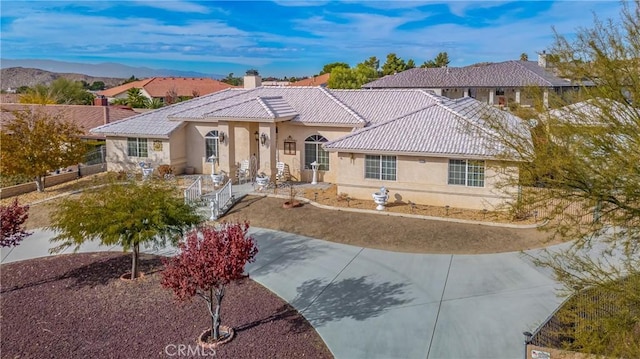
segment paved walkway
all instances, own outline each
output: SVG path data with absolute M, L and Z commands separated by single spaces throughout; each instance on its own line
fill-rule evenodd
M 336 358 L 523 358 L 523 331 L 531 331 L 549 316 L 562 300 L 555 295 L 558 285 L 549 273 L 535 267 L 523 253 L 508 253 L 481 255 L 442 255 L 397 253 L 345 245 L 254 227 L 251 231 L 257 240 L 259 251 L 256 262 L 247 267 L 251 277 L 290 303 L 304 315 L 316 329 Z M 1 264 L 48 255 L 49 239 L 53 234 L 47 231 L 37 231 L 17 247 L 0 251 Z M 102 247 L 89 243 L 81 248 L 82 252 L 121 250 L 117 247 Z M 172 255 L 175 249 L 168 248 L 160 251 L 146 250 L 149 254 Z M 534 256 L 540 252 L 529 251 Z

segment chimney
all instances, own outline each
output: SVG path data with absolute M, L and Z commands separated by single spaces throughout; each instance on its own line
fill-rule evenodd
M 546 68 L 547 66 L 547 57 L 546 52 L 544 49 L 541 54 L 540 52 L 538 55 L 538 65 L 543 68 Z
M 108 100 L 105 96 L 99 95 L 94 98 L 94 106 L 108 106 Z
M 261 78 L 257 70 L 250 70 L 246 71 L 246 75 L 245 75 L 243 80 L 245 89 L 251 89 L 262 86 L 261 79 Z

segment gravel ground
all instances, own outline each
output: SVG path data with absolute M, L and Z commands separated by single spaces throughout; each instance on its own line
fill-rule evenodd
M 171 292 L 161 287 L 159 283 L 162 264 L 159 256 L 142 255 L 142 269 L 148 275 L 134 283 L 118 280 L 119 275 L 129 269 L 130 256 L 119 253 L 90 253 L 64 255 L 5 264 L 1 268 L 0 325 L 2 332 L 0 347 L 3 358 L 148 358 L 175 357 L 180 344 L 196 349 L 195 340 L 211 323 L 203 301 L 196 298 L 186 303 L 178 303 Z M 232 341 L 216 350 L 216 358 L 331 358 L 330 353 L 318 335 L 305 319 L 284 301 L 260 285 L 249 279 L 229 286 L 222 307 L 223 324 L 235 327 L 236 335 Z M 202 351 L 203 356 L 212 357 L 211 352 Z

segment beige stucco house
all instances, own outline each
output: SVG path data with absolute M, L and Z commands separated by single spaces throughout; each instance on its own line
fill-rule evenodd
M 508 121 L 518 124 L 519 119 L 470 98 L 453 100 L 419 89 L 346 90 L 331 90 L 321 87 L 257 87 L 240 89 L 229 89 L 144 113 L 123 121 L 98 127 L 91 131 L 107 137 L 108 171 L 135 170 L 139 162 L 149 162 L 154 166 L 169 164 L 180 174 L 187 169 L 209 175 L 212 170 L 210 158 L 215 157 L 216 172 L 223 171 L 233 180 L 241 162 L 252 159 L 258 171 L 274 177 L 278 161 L 284 163 L 292 180 L 310 182 L 312 177 L 311 162 L 319 163 L 319 180 L 337 184 L 338 190 L 354 198 L 371 199 L 371 194 L 383 186 L 387 187 L 391 199 L 428 204 L 480 209 L 498 204 L 505 198 L 494 186 L 504 168 L 515 168 L 514 164 L 498 161 L 499 146 L 465 128 L 465 123 L 472 123 L 481 128 L 486 111 L 497 111 Z M 245 79 L 245 84 L 259 84 L 259 79 Z

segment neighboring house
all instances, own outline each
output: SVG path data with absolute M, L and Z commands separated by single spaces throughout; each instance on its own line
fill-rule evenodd
M 331 90 L 319 87 L 263 87 L 226 90 L 162 108 L 121 121 L 94 128 L 92 132 L 107 138 L 108 171 L 136 170 L 138 162 L 150 162 L 154 167 L 168 163 L 180 174 L 189 166 L 197 173 L 211 174 L 210 158 L 216 157 L 217 167 L 233 178 L 241 162 L 254 157 L 258 171 L 274 177 L 278 162 L 284 162 L 294 181 L 310 181 L 312 177 L 311 162 L 320 164 L 319 180 L 336 183 L 340 192 L 345 192 L 354 198 L 368 199 L 383 185 L 390 191 L 390 201 L 398 200 L 475 209 L 489 208 L 505 199 L 494 187 L 505 164 L 495 160 L 500 147 L 476 136 L 463 125 L 465 121 L 481 126 L 481 118 L 489 111 L 495 111 L 517 125 L 519 119 L 470 98 L 451 100 L 423 90 L 410 89 L 358 90 Z M 247 76 L 245 84 L 260 84 L 259 76 Z
M 75 123 L 83 132 L 81 137 L 85 139 L 104 140 L 105 136 L 89 132 L 91 128 L 116 122 L 136 115 L 137 113 L 127 107 L 115 106 L 102 106 L 100 101 L 96 100 L 95 106 L 79 105 L 48 105 L 26 104 L 0 104 L 0 110 L 1 122 L 6 123 L 14 118 L 13 112 L 27 110 L 36 111 L 40 111 L 52 116 L 56 116 L 61 115 L 63 119 Z
M 551 69 L 547 67 L 546 54 L 542 53 L 537 63 L 532 61 L 511 61 L 473 65 L 464 67 L 424 68 L 414 68 L 393 75 L 389 75 L 361 86 L 369 89 L 392 88 L 417 88 L 431 90 L 440 95 L 455 99 L 469 96 L 485 103 L 500 106 L 507 106 L 512 103 L 528 106 L 532 105 L 532 100 L 525 95 L 524 89 L 528 87 L 537 87 L 543 89 L 544 103 L 548 105 L 549 92 L 560 94 L 578 90 L 583 84 L 570 81 L 556 76 Z
M 234 86 L 209 78 L 191 78 L 169 77 L 155 77 L 146 79 L 135 81 L 98 92 L 98 95 L 106 97 L 110 100 L 118 98 L 127 98 L 127 91 L 132 88 L 140 88 L 142 95 L 150 99 L 156 98 L 165 101 L 170 97 L 183 98 L 190 98 L 197 97 L 234 87 Z
M 295 82 L 289 84 L 289 86 L 317 86 L 326 87 L 330 77 L 330 73 L 326 73 L 326 74 L 315 76 Z
M 288 81 L 262 81 L 262 86 L 275 86 L 277 87 L 282 86 L 286 86 L 290 85 L 290 82 Z

